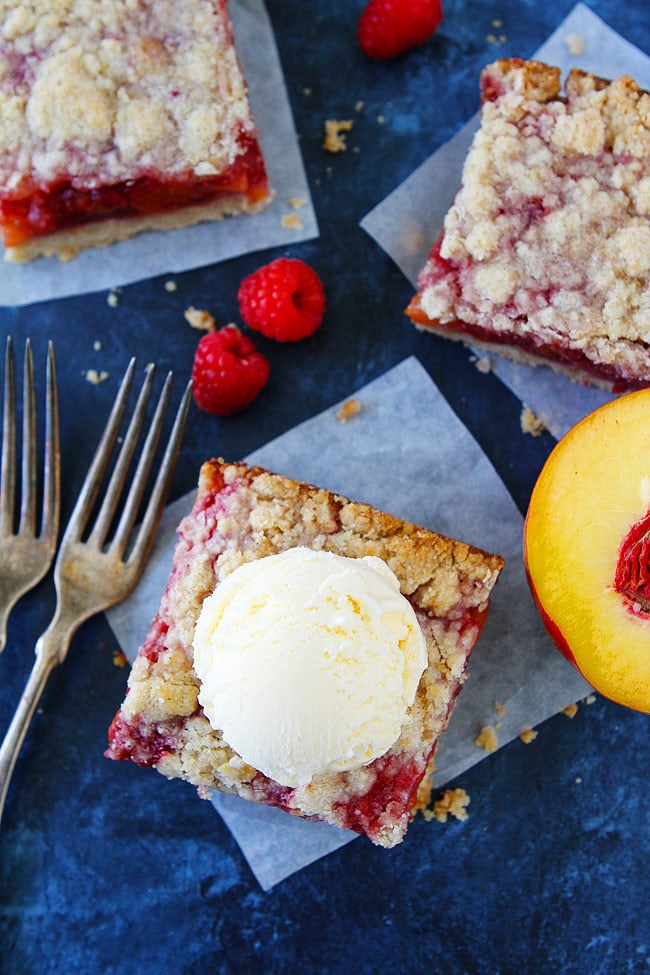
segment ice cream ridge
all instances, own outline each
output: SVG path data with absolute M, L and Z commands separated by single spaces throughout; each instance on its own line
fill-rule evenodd
M 300 546 L 238 566 L 203 603 L 194 634 L 194 666 L 200 682 L 199 701 L 212 726 L 244 761 L 285 787 L 308 785 L 316 774 L 355 770 L 384 755 L 399 737 L 428 659 L 425 639 L 412 606 L 400 592 L 398 579 L 383 560 L 374 556 L 354 558 Z

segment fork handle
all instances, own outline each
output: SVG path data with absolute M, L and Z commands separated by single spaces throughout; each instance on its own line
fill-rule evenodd
M 35 649 L 36 658 L 12 720 L 0 748 L 0 820 L 1 820 L 9 785 L 19 753 L 26 735 L 27 730 L 51 673 L 56 666 L 63 659 L 71 638 L 69 626 L 56 617 L 37 642 Z

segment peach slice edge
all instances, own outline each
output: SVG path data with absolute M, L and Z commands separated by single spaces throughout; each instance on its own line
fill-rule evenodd
M 642 612 L 613 588 L 620 546 L 632 526 L 647 514 L 650 504 L 650 388 L 621 396 L 583 419 L 553 448 L 532 493 L 524 528 L 524 559 L 529 583 L 542 620 L 558 648 L 596 690 L 619 703 L 644 712 L 650 712 L 650 614 Z

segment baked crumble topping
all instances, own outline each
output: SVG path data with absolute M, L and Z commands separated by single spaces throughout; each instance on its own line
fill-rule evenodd
M 442 237 L 420 275 L 416 323 L 468 341 L 481 338 L 503 352 L 525 357 L 527 353 L 557 360 L 564 367 L 611 382 L 650 382 L 650 95 L 625 75 L 611 82 L 575 69 L 569 75 L 562 95 L 559 68 L 515 59 L 498 61 L 484 69 L 481 78 L 483 100 L 481 124 L 465 162 L 461 189 L 446 217 Z
M 150 2 L 120 0 L 1 0 L 0 81 L 0 179 L 7 190 L 19 190 L 25 180 L 48 184 L 59 177 L 88 178 L 104 183 L 131 178 L 152 170 L 169 174 L 192 171 L 197 175 L 213 175 L 233 163 L 240 150 L 239 133 L 253 131 L 245 85 L 231 40 L 231 31 L 223 3 L 206 0 L 157 0 Z
M 127 696 L 111 727 L 108 757 L 125 758 L 156 767 L 164 776 L 184 778 L 197 786 L 202 796 L 218 789 L 363 832 L 380 845 L 391 846 L 400 841 L 412 816 L 417 788 L 424 777 L 465 675 L 467 660 L 485 620 L 490 594 L 503 564 L 500 558 L 402 521 L 369 506 L 255 467 L 212 461 L 203 465 L 196 502 L 191 513 L 181 523 L 172 572 L 160 608 L 133 666 Z M 204 598 L 240 564 L 302 545 L 354 557 L 373 555 L 383 558 L 399 579 L 401 591 L 412 602 L 427 643 L 428 663 L 397 742 L 380 758 L 357 770 L 316 775 L 308 786 L 280 786 L 243 762 L 210 724 L 198 704 L 199 683 L 193 668 L 193 632 Z

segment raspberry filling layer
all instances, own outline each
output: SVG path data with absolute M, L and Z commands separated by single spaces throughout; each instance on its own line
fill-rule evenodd
M 197 176 L 193 173 L 185 173 L 169 178 L 149 174 L 111 185 L 91 187 L 75 187 L 71 180 L 63 179 L 46 186 L 33 186 L 19 196 L 0 194 L 0 224 L 5 247 L 18 247 L 36 237 L 106 219 L 143 217 L 173 212 L 184 207 L 217 201 L 235 195 L 244 195 L 254 204 L 268 195 L 268 183 L 263 159 L 258 144 L 250 136 L 241 136 L 245 150 L 232 165 L 218 175 Z
M 621 379 L 619 371 L 615 367 L 604 363 L 596 364 L 579 350 L 569 348 L 563 345 L 547 343 L 529 333 L 524 334 L 511 332 L 506 334 L 457 319 L 444 323 L 429 319 L 420 306 L 419 295 L 415 295 L 405 312 L 415 324 L 440 333 L 448 332 L 453 335 L 466 337 L 468 341 L 474 340 L 483 343 L 519 348 L 531 355 L 556 364 L 564 364 L 574 370 L 607 383 L 612 392 L 618 393 L 649 386 L 648 382 L 625 379 Z

